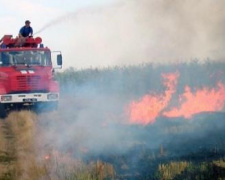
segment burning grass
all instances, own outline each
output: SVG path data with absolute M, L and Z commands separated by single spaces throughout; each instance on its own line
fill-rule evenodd
M 210 62 L 200 63 L 194 61 L 190 63 L 186 63 L 161 65 L 149 64 L 137 66 L 121 67 L 117 67 L 105 69 L 91 69 L 83 70 L 69 69 L 62 73 L 57 74 L 57 77 L 60 82 L 63 94 L 61 98 L 69 97 L 70 106 L 67 106 L 66 102 L 61 101 L 63 107 L 68 107 L 58 114 L 62 115 L 67 110 L 66 116 L 61 116 L 71 127 L 75 127 L 74 131 L 79 133 L 81 128 L 84 135 L 81 137 L 74 135 L 73 131 L 68 128 L 66 133 L 62 132 L 62 137 L 69 145 L 57 143 L 61 147 L 70 147 L 76 153 L 76 149 L 71 144 L 68 137 L 75 137 L 81 141 L 79 145 L 87 147 L 88 151 L 84 156 L 105 159 L 111 164 L 113 164 L 119 179 L 127 179 L 131 178 L 140 179 L 154 179 L 163 178 L 168 179 L 180 177 L 184 178 L 183 173 L 186 172 L 192 174 L 188 167 L 195 167 L 196 171 L 204 174 L 200 167 L 210 162 L 224 157 L 225 153 L 223 126 L 224 128 L 224 86 L 225 82 L 224 75 L 224 68 L 225 64 L 221 62 Z M 161 163 L 161 176 L 153 176 L 159 169 Z M 137 125 L 142 123 L 145 127 Z M 81 100 L 85 98 L 85 102 Z M 83 104 L 79 108 L 79 104 Z
M 57 180 L 66 179 L 75 180 L 132 179 L 204 179 L 211 178 L 224 179 L 225 135 L 224 131 L 225 123 L 224 102 L 223 96 L 225 80 L 223 74 L 224 64 L 217 63 L 213 64 L 184 64 L 173 66 L 155 66 L 150 65 L 142 66 L 102 69 L 104 70 L 92 69 L 77 71 L 70 69 L 58 75 L 62 89 L 61 99 L 59 105 L 59 110 L 49 113 L 36 114 L 30 111 L 12 112 L 5 121 L 8 133 L 12 138 L 10 147 L 12 156 L 16 157 L 14 168 L 14 179 L 53 179 Z M 181 107 L 180 100 L 185 105 L 184 94 L 190 95 L 192 102 L 196 100 L 199 92 L 204 94 L 197 102 L 206 105 L 214 105 L 220 110 L 202 109 L 197 105 L 193 106 L 195 110 L 200 108 L 190 116 L 163 116 L 163 112 L 171 112 L 172 107 Z M 127 108 L 132 101 L 138 105 L 146 94 L 147 98 L 147 104 L 141 106 L 146 115 L 156 112 L 155 118 L 145 117 L 144 123 L 132 123 L 126 113 Z M 137 117 L 141 116 L 138 106 L 134 106 Z M 4 140 L 5 132 L 0 130 L 0 137 Z M 4 149 L 6 141 L 1 141 L 0 148 Z M 218 102 L 214 97 L 220 97 Z M 153 106 L 148 108 L 148 103 Z M 219 87 L 217 82 L 221 82 Z M 192 106 L 190 102 L 187 106 Z M 188 86 L 189 90 L 184 89 Z M 216 94 L 210 98 L 212 94 Z
M 95 122 L 94 126 L 86 122 L 82 124 L 74 117 L 69 116 L 61 121 L 61 112 L 55 113 L 46 114 L 39 116 L 39 124 L 41 128 L 40 132 L 49 140 L 45 139 L 45 143 L 49 143 L 52 149 L 48 154 L 47 159 L 51 166 L 51 173 L 60 177 L 65 173 L 72 177 L 83 177 L 87 178 L 92 177 L 99 178 L 97 171 L 98 163 L 103 167 L 102 172 L 107 172 L 108 176 L 117 179 L 171 179 L 181 177 L 195 177 L 199 173 L 206 178 L 206 171 L 201 171 L 201 168 L 207 166 L 211 172 L 216 173 L 217 171 L 212 164 L 216 160 L 222 159 L 225 155 L 224 125 L 225 127 L 224 113 L 212 113 L 200 114 L 187 121 L 183 118 L 177 119 L 170 119 L 166 118 L 158 119 L 155 123 L 144 126 L 123 124 L 112 124 L 102 127 L 100 122 Z M 117 138 L 117 142 L 112 147 L 110 143 L 105 142 L 103 151 L 102 141 L 105 141 L 102 137 L 93 135 L 91 129 L 93 129 L 95 135 L 99 133 L 106 138 L 112 130 L 117 135 L 122 131 L 125 133 L 121 136 L 111 136 L 106 139 L 114 144 L 113 138 Z M 66 129 L 66 131 L 62 131 L 58 133 L 60 129 Z M 74 114 L 78 113 L 74 109 Z M 90 143 L 94 140 L 95 144 Z M 114 148 L 105 148 L 108 146 Z M 223 171 L 218 172 L 223 174 Z
M 112 165 L 111 164 L 100 161 L 93 161 L 88 163 L 88 164 L 83 162 L 82 160 L 74 159 L 69 155 L 63 153 L 57 152 L 53 152 L 52 156 L 48 159 L 47 166 L 48 173 L 49 177 L 50 177 L 57 180 L 66 179 L 91 180 L 115 179 L 116 175 L 115 171 Z
M 71 154 L 61 152 L 52 148 L 50 150 L 46 143 L 43 147 L 43 144 L 41 138 L 45 137 L 41 133 L 47 133 L 40 129 L 47 130 L 42 126 L 38 122 L 38 118 L 36 114 L 30 111 L 21 111 L 19 112 L 14 112 L 10 113 L 6 120 L 7 126 L 10 130 L 10 135 L 13 136 L 13 145 L 11 148 L 15 154 L 16 162 L 15 160 L 14 170 L 11 174 L 8 179 L 28 180 L 33 179 L 31 180 L 50 179 L 54 179 L 58 180 L 65 179 L 74 179 L 85 180 L 89 179 L 92 180 L 109 178 L 112 179 L 115 177 L 115 172 L 113 167 L 111 164 L 100 161 L 94 161 L 86 163 L 79 159 L 72 157 Z M 5 139 L 4 135 L 2 135 L 2 150 L 6 150 L 4 145 Z M 3 174 L 4 169 L 5 168 L 1 167 L 0 168 Z M 48 140 L 47 144 L 52 144 Z M 5 175 L 3 179 L 7 179 Z

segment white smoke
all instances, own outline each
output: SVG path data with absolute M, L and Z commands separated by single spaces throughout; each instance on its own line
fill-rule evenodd
M 132 0 L 128 1 L 120 0 L 119 3 L 115 3 L 114 5 L 83 9 L 55 19 L 42 28 L 39 33 L 47 28 L 57 24 L 57 27 L 64 31 L 60 36 L 60 43 L 66 58 L 65 62 L 68 66 L 83 67 L 97 67 L 128 64 L 139 64 L 145 62 L 175 62 L 183 60 L 188 61 L 194 58 L 201 60 L 208 58 L 216 60 L 224 58 L 223 47 L 225 40 L 223 35 L 225 15 L 223 8 L 225 4 L 224 0 L 202 0 L 198 1 L 192 0 L 186 0 L 182 1 L 176 0 L 161 0 L 157 1 L 151 0 Z

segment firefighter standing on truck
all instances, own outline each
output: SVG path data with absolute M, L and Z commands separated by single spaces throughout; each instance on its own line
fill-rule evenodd
M 28 20 L 25 21 L 25 26 L 22 27 L 19 32 L 19 45 L 22 46 L 25 42 L 27 37 L 32 36 L 33 34 L 33 30 L 31 26 L 30 25 L 31 22 Z

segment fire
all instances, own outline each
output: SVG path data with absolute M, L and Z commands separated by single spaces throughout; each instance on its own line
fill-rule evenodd
M 163 82 L 163 83 L 166 88 L 165 93 L 163 94 L 152 94 L 146 95 L 141 99 L 138 101 L 134 101 L 129 105 L 128 110 L 130 118 L 130 122 L 136 124 L 143 124 L 154 123 L 157 116 L 158 117 L 162 111 L 168 104 L 169 103 L 173 93 L 176 91 L 176 86 L 179 73 L 174 73 L 162 74 Z
M 205 88 L 196 91 L 195 93 L 191 91 L 190 87 L 186 85 L 185 91 L 180 97 L 180 104 L 181 102 L 180 108 L 174 107 L 176 108 L 173 108 L 169 111 L 163 113 L 164 116 L 171 117 L 177 117 L 182 116 L 186 118 L 191 118 L 193 114 L 210 111 L 221 111 L 223 108 L 225 104 L 225 85 L 219 82 L 216 88 L 210 89 L 205 87 Z
M 171 118 L 176 117 L 180 117 L 191 118 L 195 114 L 202 112 L 211 112 L 222 111 L 225 105 L 225 86 L 222 82 L 218 82 L 216 87 L 212 88 L 206 87 L 192 91 L 190 87 L 188 86 L 185 87 L 184 93 L 179 96 L 178 107 L 170 107 L 170 102 L 172 98 L 172 95 L 176 92 L 177 80 L 180 74 L 176 72 L 177 73 L 162 74 L 163 81 L 163 85 L 164 85 L 166 89 L 164 93 L 160 94 L 150 94 L 143 96 L 140 100 L 131 102 L 128 107 L 128 111 L 130 119 L 129 123 L 138 124 L 145 124 L 143 125 L 154 123 L 157 117 L 162 116 L 170 117 Z
M 50 159 L 50 155 L 45 155 L 44 158 L 45 160 L 49 160 Z

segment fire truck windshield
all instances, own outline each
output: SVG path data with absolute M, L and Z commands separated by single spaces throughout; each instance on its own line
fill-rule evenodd
M 0 66 L 15 66 L 19 65 L 36 66 L 50 66 L 51 64 L 51 57 L 50 52 L 42 51 L 34 51 L 28 50 L 30 51 L 14 51 L 0 52 Z

